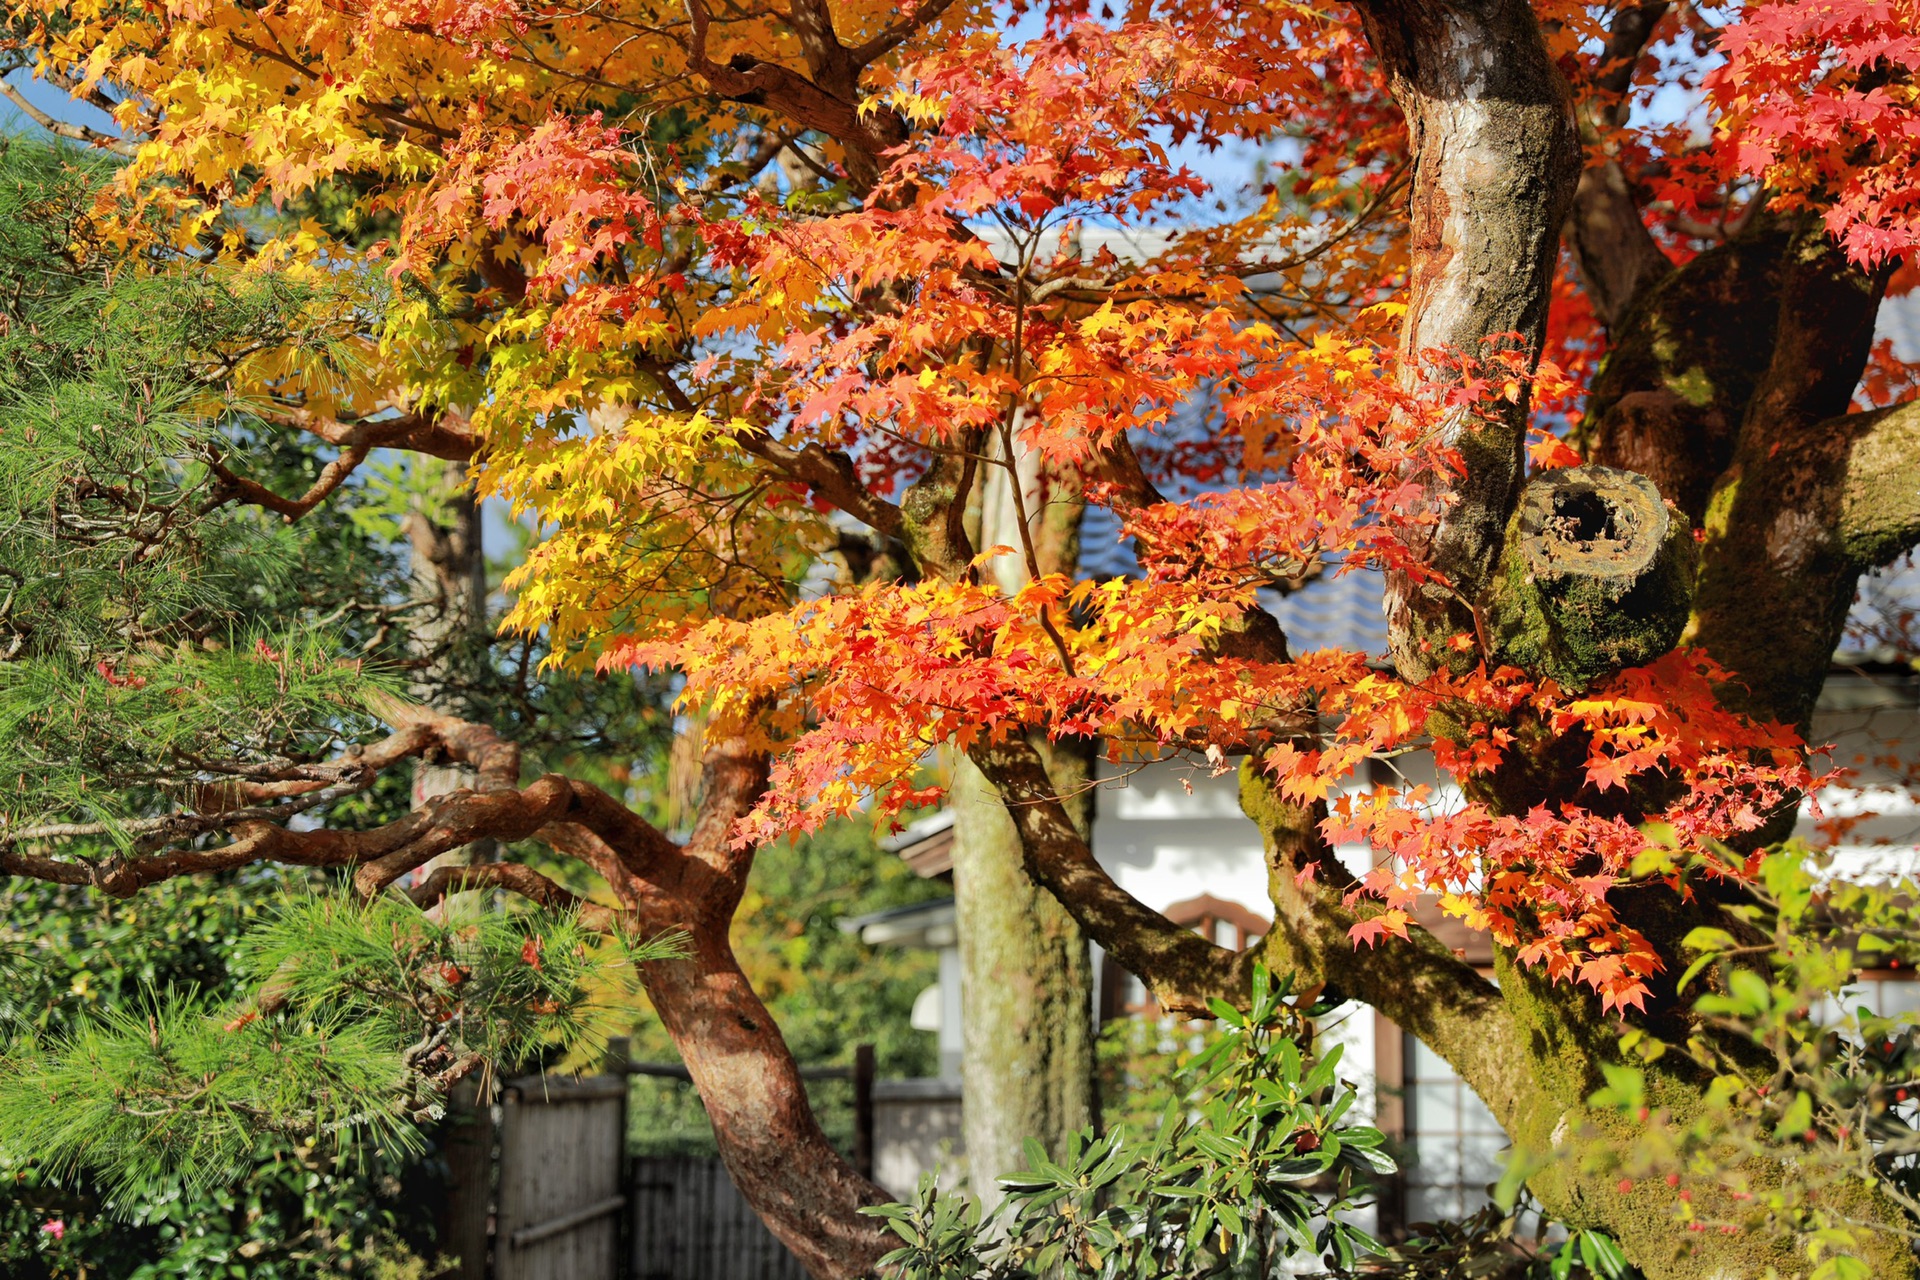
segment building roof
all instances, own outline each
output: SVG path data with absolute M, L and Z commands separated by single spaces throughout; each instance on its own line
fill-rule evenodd
M 868 945 L 916 949 L 937 949 L 954 945 L 957 940 L 954 898 L 948 897 L 839 920 L 837 924 L 842 932 L 854 935 Z
M 897 853 L 916 874 L 931 879 L 948 873 L 952 870 L 953 825 L 954 817 L 951 809 L 943 808 L 909 824 L 896 834 L 880 841 L 880 847 L 886 851 Z

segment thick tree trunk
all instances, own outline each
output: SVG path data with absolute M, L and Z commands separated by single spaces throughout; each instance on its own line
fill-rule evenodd
M 776 1024 L 753 990 L 731 950 L 725 925 L 708 922 L 695 931 L 689 958 L 647 965 L 643 985 L 700 1093 L 730 1177 L 770 1231 L 799 1259 L 816 1280 L 858 1280 L 871 1274 L 879 1257 L 897 1242 L 879 1220 L 858 1214 L 861 1208 L 887 1202 L 892 1198 L 854 1170 L 819 1129 L 797 1066 Z
M 972 1191 L 987 1206 L 999 1200 L 997 1178 L 1025 1166 L 1022 1141 L 1033 1137 L 1052 1155 L 1062 1151 L 1068 1133 L 1098 1123 L 1092 1021 L 1092 978 L 1088 944 L 1077 920 L 1028 873 L 1019 829 L 998 792 L 972 761 L 957 753 L 950 802 L 954 813 L 953 869 L 962 975 L 963 1125 Z M 1014 548 L 989 563 L 1002 590 L 1015 592 L 1030 580 L 1028 549 L 1039 572 L 1074 572 L 1084 505 L 1077 479 L 1049 468 L 1012 438 L 1014 466 L 989 466 L 978 484 L 977 546 Z M 1055 795 L 1082 839 L 1089 831 L 1091 760 L 1085 749 L 1036 743 Z M 988 456 L 1005 460 L 1011 431 L 994 440 Z
M 725 1164 L 736 1186 L 772 1232 L 818 1280 L 854 1280 L 868 1276 L 894 1239 L 880 1221 L 857 1212 L 890 1199 L 832 1147 L 814 1117 L 799 1069 L 779 1029 L 737 963 L 729 931 L 753 861 L 753 850 L 732 843 L 733 823 L 751 808 L 767 785 L 767 759 L 736 740 L 720 740 L 706 751 L 700 814 L 685 846 L 676 846 L 610 802 L 601 837 L 575 829 L 558 835 L 600 869 L 647 936 L 684 932 L 689 941 L 689 955 L 642 966 L 643 987 L 701 1094 Z
M 1519 0 L 1442 4 L 1367 0 L 1359 6 L 1367 32 L 1409 126 L 1414 172 L 1411 200 L 1411 272 L 1401 342 L 1402 377 L 1411 385 L 1455 376 L 1429 357 L 1436 350 L 1477 361 L 1487 355 L 1486 340 L 1517 334 L 1530 361 L 1540 350 L 1560 235 L 1580 170 L 1580 149 L 1566 86 L 1547 55 L 1531 6 Z M 1522 481 L 1528 402 L 1524 396 L 1487 418 L 1460 412 L 1447 424 L 1446 438 L 1466 462 L 1463 476 L 1423 475 L 1420 481 L 1452 498 L 1422 538 L 1423 557 L 1448 583 L 1417 583 L 1398 573 L 1389 579 L 1389 620 L 1393 653 L 1402 672 L 1415 678 L 1435 668 L 1450 636 L 1477 633 L 1476 612 L 1501 550 L 1502 535 Z
M 1063 1150 L 1066 1134 L 1096 1123 L 1090 963 L 1087 941 L 1076 920 L 1026 871 L 1018 830 L 999 794 L 969 759 L 958 757 L 949 801 L 955 812 L 953 862 L 963 1001 L 963 1127 L 972 1191 L 987 1206 L 999 1201 L 996 1178 L 1025 1166 L 1022 1141 L 1033 1137 L 1053 1156 Z M 1070 795 L 1087 782 L 1087 762 L 1058 748 L 1044 749 L 1051 758 L 1048 772 L 1059 792 Z M 1084 796 L 1073 807 L 1085 813 Z

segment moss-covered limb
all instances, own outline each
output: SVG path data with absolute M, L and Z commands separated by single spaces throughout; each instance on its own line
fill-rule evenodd
M 1802 214 L 1794 224 L 1788 247 L 1777 271 L 1779 310 L 1771 356 L 1742 420 L 1734 461 L 1738 466 L 1802 431 L 1846 413 L 1868 358 L 1881 299 L 1890 267 L 1869 274 L 1852 265 L 1828 236 L 1824 222 L 1815 214 Z
M 1410 282 L 1401 342 L 1402 375 L 1409 383 L 1447 375 L 1427 364 L 1426 354 L 1436 348 L 1477 355 L 1492 335 L 1519 333 L 1530 355 L 1538 353 L 1563 223 L 1581 167 L 1580 147 L 1564 85 L 1546 50 L 1531 6 L 1521 0 L 1437 4 L 1366 0 L 1359 7 L 1367 35 L 1409 125 L 1414 172 L 1410 206 Z M 1453 584 L 1454 592 L 1427 591 L 1400 577 L 1390 585 L 1390 626 L 1394 653 L 1403 673 L 1416 677 L 1429 668 L 1449 635 L 1473 629 L 1461 601 L 1475 598 L 1491 573 L 1520 480 L 1528 404 L 1524 396 L 1490 420 L 1461 414 L 1448 429 L 1448 441 L 1466 460 L 1464 475 L 1420 477 L 1452 500 L 1425 538 L 1422 554 Z
M 1848 417 L 1789 435 L 1769 455 L 1747 460 L 1729 471 L 1709 510 L 1694 611 L 1683 640 L 1700 645 L 1739 678 L 1724 696 L 1757 715 L 1805 727 L 1825 678 L 1862 571 L 1911 547 L 1920 536 L 1920 412 L 1904 409 Z
M 1488 624 L 1496 658 L 1577 691 L 1604 674 L 1649 661 L 1671 648 L 1685 625 L 1692 598 L 1695 558 L 1690 531 L 1647 478 L 1606 468 L 1589 466 L 1548 472 L 1527 484 L 1509 524 Z
M 1838 424 L 1850 441 L 1840 492 L 1837 531 L 1841 552 L 1862 569 L 1886 564 L 1920 543 L 1920 403 L 1910 402 Z
M 1594 1228 L 1612 1235 L 1650 1280 L 1718 1280 L 1722 1277 L 1799 1276 L 1811 1268 L 1803 1239 L 1783 1224 L 1760 1223 L 1729 1233 L 1689 1230 L 1678 1220 L 1676 1192 L 1662 1180 L 1627 1177 L 1648 1139 L 1647 1125 L 1655 1116 L 1663 1129 L 1685 1129 L 1703 1115 L 1710 1074 L 1684 1052 L 1670 1051 L 1653 1060 L 1634 1059 L 1644 1093 L 1637 1108 L 1589 1107 L 1586 1101 L 1605 1084 L 1602 1064 L 1622 1064 L 1620 1019 L 1602 1016 L 1590 994 L 1515 963 L 1510 952 L 1497 951 L 1496 964 L 1502 998 L 1530 1065 L 1532 1094 L 1507 1100 L 1483 1095 L 1524 1158 L 1536 1166 L 1528 1185 L 1553 1216 L 1575 1228 Z M 1874 1187 L 1846 1177 L 1829 1178 L 1815 1193 L 1825 1211 L 1856 1226 L 1852 1249 L 1873 1267 L 1876 1276 L 1907 1278 L 1920 1275 L 1920 1268 L 1897 1227 L 1904 1223 L 1901 1209 Z M 1767 1194 L 1802 1177 L 1792 1162 L 1754 1153 L 1723 1173 L 1733 1178 L 1687 1179 L 1694 1216 L 1708 1223 L 1755 1222 Z
M 904 492 L 900 504 L 901 520 L 897 534 L 923 575 L 955 581 L 968 573 L 974 552 L 967 526 L 968 507 L 977 497 L 979 458 L 985 444 L 985 433 L 976 429 L 962 432 L 951 452 L 938 455 L 927 471 Z
M 1120 964 L 1147 983 L 1163 1006 L 1176 1011 L 1204 1012 L 1207 999 L 1216 997 L 1243 1004 L 1248 997 L 1254 950 L 1236 954 L 1172 922 L 1122 889 L 1096 860 L 1055 787 L 1040 749 L 1023 738 L 996 744 L 981 744 L 967 754 L 998 790 L 1018 828 L 1029 874 L 1055 896 L 1085 931 Z
M 1068 1134 L 1095 1123 L 1093 1038 L 1091 1022 L 1092 975 L 1085 934 L 1061 904 L 1026 872 L 1017 827 L 991 783 L 965 758 L 957 762 L 949 801 L 955 813 L 953 861 L 966 1041 L 961 1068 L 966 1092 L 965 1134 L 973 1191 L 990 1202 L 997 1199 L 996 1178 L 1026 1165 L 1021 1142 L 1033 1137 L 1057 1157 Z M 1058 791 L 1077 800 L 1078 826 L 1084 831 L 1086 760 L 1066 750 L 1043 748 Z
M 1256 770 L 1242 772 L 1242 804 L 1266 836 L 1275 924 L 1267 942 L 1270 965 L 1376 1007 L 1447 1060 L 1488 1106 L 1521 1151 L 1538 1163 L 1528 1183 L 1553 1215 L 1577 1228 L 1596 1228 L 1614 1237 L 1651 1280 L 1703 1280 L 1802 1275 L 1808 1266 L 1802 1240 L 1785 1230 L 1747 1230 L 1733 1235 L 1690 1231 L 1678 1216 L 1677 1193 L 1662 1180 L 1622 1178 L 1647 1134 L 1638 1112 L 1589 1107 L 1588 1098 L 1606 1083 L 1604 1066 L 1621 1063 L 1622 1019 L 1602 1015 L 1592 993 L 1514 964 L 1510 953 L 1500 953 L 1497 988 L 1421 929 L 1368 949 L 1355 948 L 1346 930 L 1366 912 L 1343 905 L 1346 882 L 1334 871 L 1303 882 L 1299 869 L 1328 863 L 1315 809 L 1282 801 Z M 1648 1110 L 1682 1127 L 1702 1114 L 1709 1077 L 1686 1055 L 1676 1051 L 1637 1065 L 1643 1072 Z M 1856 1222 L 1898 1222 L 1898 1209 L 1867 1186 L 1835 1184 L 1824 1190 L 1829 1208 Z M 1891 1233 L 1862 1231 L 1857 1246 L 1880 1274 L 1905 1280 L 1917 1273 L 1902 1240 Z M 1696 1213 L 1709 1220 L 1739 1221 L 1753 1216 L 1753 1204 L 1714 1184 L 1690 1188 Z M 1790 1164 L 1757 1158 L 1739 1170 L 1756 1192 L 1780 1186 L 1796 1175 Z M 1658 930 L 1665 936 L 1686 925 L 1678 916 Z
M 1789 232 L 1770 223 L 1755 224 L 1746 236 L 1702 254 L 1650 286 L 1612 327 L 1613 348 L 1594 381 L 1585 416 L 1573 438 L 1590 462 L 1646 475 L 1695 524 L 1703 517 L 1713 483 L 1729 463 L 1747 405 L 1769 364 L 1778 314 L 1777 268 L 1789 245 Z
M 1241 807 L 1261 830 L 1268 860 L 1269 891 L 1275 923 L 1266 940 L 1266 962 L 1275 972 L 1292 973 L 1303 987 L 1321 986 L 1376 1008 L 1453 1063 L 1484 1097 L 1521 1096 L 1530 1090 L 1524 1052 L 1496 988 L 1428 932 L 1413 926 L 1406 939 L 1386 937 L 1370 948 L 1357 947 L 1347 931 L 1379 908 L 1362 903 L 1348 908 L 1343 899 L 1353 880 L 1327 847 L 1318 829 L 1325 807 L 1299 805 L 1281 798 L 1258 768 L 1249 762 L 1241 770 Z

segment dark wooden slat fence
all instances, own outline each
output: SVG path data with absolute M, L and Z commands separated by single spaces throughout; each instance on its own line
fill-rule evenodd
M 770 1233 L 740 1195 L 719 1159 L 708 1157 L 643 1157 L 634 1159 L 629 1183 L 632 1218 L 631 1280 L 807 1280 L 807 1274 L 794 1257 Z
M 627 1202 L 623 1181 L 627 1082 L 623 1075 L 573 1081 L 535 1077 L 513 1081 L 503 1092 L 497 1220 L 494 1238 L 494 1280 L 616 1280 L 619 1264 L 620 1216 Z
M 627 1082 L 634 1074 L 688 1080 L 684 1065 L 629 1062 L 622 1042 L 615 1041 L 603 1075 L 584 1079 L 529 1077 L 511 1082 L 502 1093 L 496 1218 L 492 1240 L 493 1280 L 808 1280 L 798 1261 L 776 1240 L 738 1192 L 720 1159 L 710 1157 L 625 1157 Z M 851 1066 L 810 1066 L 800 1072 L 808 1080 L 846 1079 L 855 1093 L 854 1163 L 871 1177 L 874 1157 L 873 1049 L 863 1044 Z

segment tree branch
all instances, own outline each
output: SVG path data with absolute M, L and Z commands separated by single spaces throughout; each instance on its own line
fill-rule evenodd
M 423 909 L 430 908 L 452 893 L 475 890 L 502 889 L 513 892 L 547 909 L 559 911 L 578 911 L 583 922 L 590 928 L 610 933 L 617 923 L 618 913 L 608 907 L 587 902 L 531 867 L 518 863 L 496 862 L 475 865 L 438 867 L 424 880 L 406 891 L 406 896 Z
M 1886 420 L 1845 412 L 1867 360 L 1886 271 L 1870 276 L 1853 267 L 1828 237 L 1817 214 L 1799 217 L 1777 270 L 1779 314 L 1771 357 L 1747 404 L 1733 455 L 1708 506 L 1700 577 L 1687 641 L 1700 645 L 1739 679 L 1727 694 L 1742 709 L 1804 729 L 1838 644 L 1863 561 L 1904 527 L 1913 495 L 1882 491 L 1870 478 L 1903 474 L 1897 466 L 1888 473 L 1879 441 L 1861 455 L 1859 476 L 1848 479 L 1860 437 Z M 1850 491 L 1854 523 L 1865 535 L 1858 552 L 1847 551 L 1841 529 Z M 1877 538 L 1871 533 L 1867 508 L 1885 503 L 1888 522 Z M 1904 441 L 1905 416 L 1894 416 L 1886 444 Z
M 773 465 L 846 514 L 851 515 L 888 538 L 899 538 L 903 523 L 900 507 L 872 494 L 860 480 L 849 455 L 811 443 L 796 449 L 766 434 L 751 434 L 741 437 L 741 446 L 749 453 Z
M 1624 170 L 1615 159 L 1603 153 L 1581 172 L 1564 235 L 1598 318 L 1612 330 L 1643 291 L 1675 268 L 1646 227 Z M 1665 0 L 1622 7 L 1615 15 L 1594 84 L 1599 100 L 1585 103 L 1580 122 L 1583 140 L 1590 148 L 1601 144 L 1605 135 L 1625 123 L 1634 71 L 1659 22 L 1671 5 Z
M 868 192 L 877 181 L 882 168 L 880 156 L 906 139 L 906 125 L 888 108 L 863 113 L 855 99 L 860 67 L 853 65 L 844 46 L 834 37 L 830 21 L 819 21 L 825 10 L 816 0 L 797 0 L 792 16 L 815 75 L 825 75 L 830 83 L 824 86 L 792 69 L 742 53 L 733 55 L 725 65 L 714 62 L 707 51 L 711 16 L 703 0 L 687 0 L 691 31 L 688 52 L 689 66 L 722 98 L 775 111 L 803 127 L 833 138 L 843 147 L 849 177 L 858 192 Z
M 297 499 L 286 498 L 258 482 L 238 475 L 218 461 L 209 461 L 208 465 L 221 482 L 215 500 L 222 502 L 235 500 L 262 507 L 281 515 L 291 524 L 315 508 L 340 486 L 367 457 L 369 448 L 360 444 L 344 448 L 335 459 L 327 463 L 309 489 Z
M 877 35 L 850 51 L 850 57 L 855 66 L 864 67 L 890 52 L 922 30 L 931 25 L 951 6 L 953 0 L 923 0 L 906 19 L 890 26 Z
M 0 76 L 0 95 L 40 127 L 59 137 L 130 159 L 137 153 L 137 146 L 121 138 L 81 125 L 60 121 L 37 107 Z
M 1023 738 L 977 746 L 967 754 L 997 789 L 1019 833 L 1029 874 L 1054 895 L 1086 932 L 1123 966 L 1150 986 L 1163 1007 L 1180 1012 L 1205 1014 L 1207 999 L 1218 997 L 1242 1005 L 1250 992 L 1251 968 L 1258 948 L 1236 954 L 1171 921 L 1122 889 L 1095 859 L 1055 791 L 1039 752 Z
M 452 409 L 406 413 L 387 418 L 342 420 L 297 407 L 282 407 L 263 410 L 257 415 L 271 423 L 306 431 L 335 446 L 367 450 L 384 447 L 403 449 L 450 461 L 470 461 L 481 444 L 465 414 Z
M 1274 927 L 1267 940 L 1268 964 L 1277 971 L 1292 971 L 1301 985 L 1325 985 L 1329 994 L 1357 999 L 1371 1006 L 1444 1056 L 1490 1105 L 1526 1096 L 1532 1064 L 1513 1048 L 1514 1021 L 1497 988 L 1425 930 L 1411 925 L 1406 939 L 1385 936 L 1363 950 L 1350 938 L 1351 927 L 1383 909 L 1377 904 L 1346 905 L 1355 880 L 1320 834 L 1325 805 L 1301 806 L 1282 799 L 1252 761 L 1241 770 L 1241 806 L 1261 830 L 1267 851 L 1270 895 L 1275 911 Z

